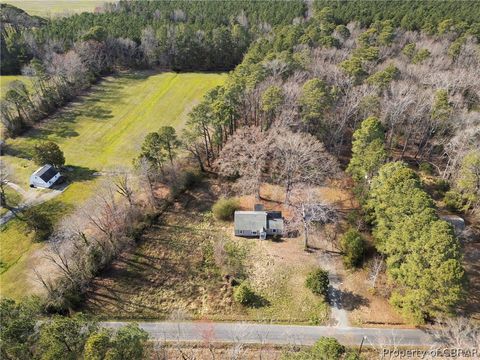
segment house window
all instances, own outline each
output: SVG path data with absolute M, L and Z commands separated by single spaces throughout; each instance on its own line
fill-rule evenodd
M 252 231 L 252 234 L 255 235 L 257 234 L 257 231 Z
M 275 233 L 276 231 L 276 229 L 272 229 L 272 232 Z
M 243 234 L 243 230 L 239 230 L 239 233 L 242 234 Z

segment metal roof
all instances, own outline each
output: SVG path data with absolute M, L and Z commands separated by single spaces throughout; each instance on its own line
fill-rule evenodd
M 283 220 L 280 211 L 235 211 L 234 218 L 234 224 L 235 230 L 246 230 L 259 231 L 263 229 L 283 229 Z
M 274 219 L 269 219 L 268 222 L 268 229 L 284 230 L 283 229 L 283 219 L 281 218 L 278 218 Z
M 445 214 L 439 216 L 442 220 L 446 221 L 454 226 L 456 230 L 464 230 L 465 228 L 465 223 L 464 219 L 459 216 L 452 214 Z
M 263 229 L 263 228 L 267 229 L 267 212 L 263 211 L 236 211 L 234 215 L 234 226 L 236 230 L 249 230 L 258 231 Z
M 46 182 L 50 181 L 53 177 L 57 175 L 58 171 L 53 168 L 52 166 L 47 164 L 42 167 L 38 169 L 34 172 L 34 175 L 39 177 L 45 182 Z

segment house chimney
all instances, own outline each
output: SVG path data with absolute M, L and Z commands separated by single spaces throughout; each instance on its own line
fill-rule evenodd
M 265 209 L 264 210 L 264 205 L 262 204 L 255 204 L 254 207 L 254 211 L 264 211 Z

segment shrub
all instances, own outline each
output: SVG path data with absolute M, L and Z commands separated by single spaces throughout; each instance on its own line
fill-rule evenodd
M 319 360 L 325 359 L 332 360 L 340 359 L 346 350 L 344 346 L 338 342 L 335 338 L 325 337 L 321 337 L 313 346 L 312 351 L 314 355 L 317 355 Z
M 364 239 L 358 231 L 354 229 L 350 229 L 343 235 L 340 242 L 343 253 L 343 259 L 345 266 L 350 268 L 359 266 L 362 260 L 364 252 Z
M 240 208 L 238 200 L 234 198 L 224 198 L 217 201 L 212 208 L 213 213 L 216 218 L 224 221 L 233 220 L 234 212 Z
M 180 181 L 184 189 L 192 189 L 194 188 L 201 183 L 202 179 L 202 175 L 198 172 L 192 171 L 185 171 L 181 176 Z
M 322 337 L 311 347 L 296 353 L 288 352 L 281 359 L 288 360 L 337 360 L 341 359 L 346 360 L 357 360 L 364 359 L 358 355 L 356 351 L 352 349 L 348 349 L 337 341 L 335 338 L 326 337 Z
M 413 58 L 416 52 L 416 45 L 413 43 L 407 43 L 403 49 L 402 48 L 402 53 L 406 56 L 411 59 Z
M 192 171 L 182 171 L 179 175 L 177 179 L 172 183 L 171 188 L 171 195 L 174 199 L 183 192 L 187 190 L 191 190 L 201 183 L 202 179 L 202 175 L 200 173 Z
M 452 190 L 445 193 L 444 200 L 445 205 L 451 210 L 460 212 L 465 210 L 465 200 L 462 195 L 462 194 L 457 191 L 453 190 Z
M 358 210 L 354 209 L 348 213 L 346 218 L 348 223 L 353 227 L 359 227 L 357 226 L 364 227 L 365 225 L 364 213 L 363 215 L 360 210 Z
M 305 286 L 313 292 L 314 294 L 319 295 L 326 297 L 327 295 L 329 283 L 328 274 L 326 270 L 319 268 L 309 273 L 307 277 L 305 282 Z
M 448 181 L 444 179 L 437 179 L 435 182 L 435 187 L 437 191 L 442 192 L 444 193 L 450 189 L 450 185 Z
M 362 360 L 363 358 L 357 352 L 353 351 L 348 351 L 350 352 L 347 352 L 344 358 L 344 360 Z
M 432 175 L 434 171 L 433 165 L 427 162 L 421 162 L 419 166 L 419 170 L 424 173 L 430 175 Z
M 245 306 L 251 305 L 255 303 L 256 298 L 255 294 L 248 283 L 247 282 L 243 282 L 238 286 L 234 289 L 234 291 L 233 296 L 235 301 Z

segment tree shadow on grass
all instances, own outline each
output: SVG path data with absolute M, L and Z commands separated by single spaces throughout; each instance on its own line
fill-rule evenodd
M 330 303 L 335 302 L 332 300 L 336 299 L 340 300 L 335 304 L 339 309 L 343 309 L 348 311 L 352 311 L 357 309 L 363 306 L 369 306 L 369 300 L 362 296 L 354 293 L 350 291 L 331 288 L 329 289 L 329 294 L 332 299 L 329 299 Z
M 112 118 L 113 118 L 112 111 L 108 109 L 103 108 L 99 106 L 89 106 L 77 111 L 77 116 L 83 116 L 91 118 L 95 120 L 106 120 Z
M 33 154 L 33 145 L 24 143 L 25 144 L 14 144 L 16 145 L 8 144 L 4 145 L 4 154 L 9 156 L 16 157 L 29 160 L 32 158 Z
M 80 182 L 92 180 L 97 177 L 98 171 L 94 169 L 92 169 L 85 167 L 73 165 L 68 165 L 62 173 L 69 182 Z
M 248 305 L 248 307 L 253 308 L 260 308 L 268 306 L 271 304 L 269 300 L 258 294 L 253 294 L 251 299 Z

